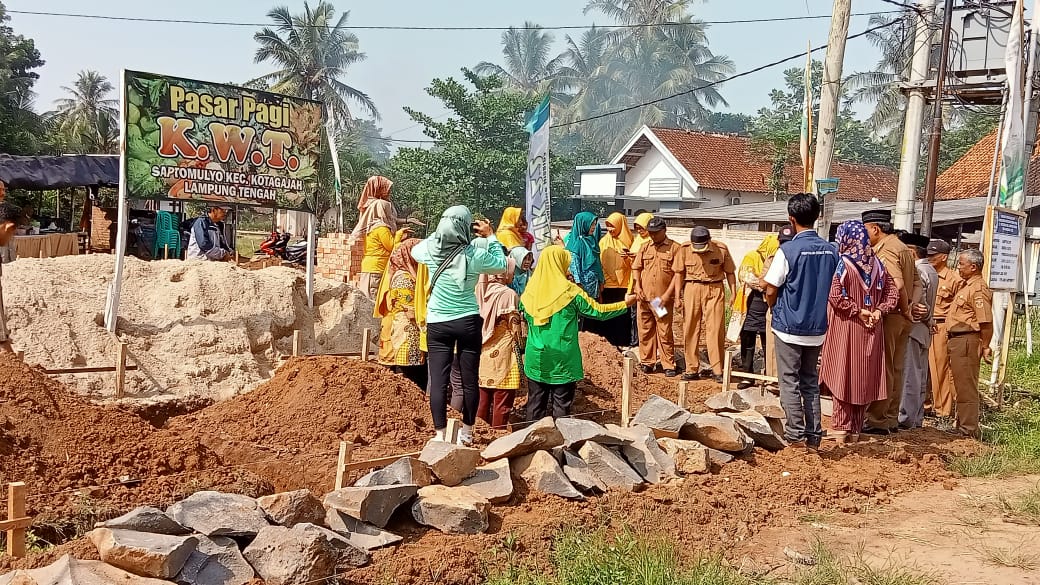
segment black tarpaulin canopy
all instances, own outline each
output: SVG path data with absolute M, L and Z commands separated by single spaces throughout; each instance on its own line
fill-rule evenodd
M 16 188 L 30 190 L 48 190 L 73 187 L 117 186 L 119 179 L 119 157 L 115 155 L 73 155 L 51 156 L 15 156 L 0 154 L 0 181 L 4 182 L 8 188 Z

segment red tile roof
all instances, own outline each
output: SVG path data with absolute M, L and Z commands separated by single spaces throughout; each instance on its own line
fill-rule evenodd
M 990 185 L 994 153 L 998 131 L 994 130 L 969 149 L 966 153 L 938 177 L 936 187 L 936 200 L 963 199 L 986 196 Z M 1040 173 L 1029 172 L 1027 194 L 1035 194 L 1040 192 Z M 1035 170 L 1040 164 L 1040 152 L 1034 152 L 1030 165 Z M 995 181 L 999 179 L 1001 164 L 998 159 L 996 170 Z
M 752 149 L 750 137 L 653 127 L 652 131 L 703 188 L 758 193 L 769 193 L 768 178 L 771 172 L 771 163 L 763 156 Z M 882 166 L 834 162 L 831 175 L 840 179 L 839 198 L 850 201 L 870 201 L 874 196 L 883 201 L 894 201 L 897 188 L 898 178 L 896 171 Z M 786 166 L 788 192 L 799 192 L 803 173 L 800 161 L 795 160 Z M 631 153 L 640 155 L 647 150 L 637 142 Z

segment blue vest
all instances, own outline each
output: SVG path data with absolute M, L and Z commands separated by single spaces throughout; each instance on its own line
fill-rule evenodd
M 817 336 L 826 334 L 828 324 L 827 317 L 828 299 L 832 281 L 839 258 L 833 246 L 818 236 L 815 231 L 800 232 L 793 240 L 780 245 L 790 268 L 785 283 L 779 288 L 777 301 L 772 313 L 772 326 L 775 330 L 792 335 L 807 336 Z

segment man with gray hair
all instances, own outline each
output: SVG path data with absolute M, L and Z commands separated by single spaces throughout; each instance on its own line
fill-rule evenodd
M 932 339 L 933 315 L 939 280 L 938 273 L 928 260 L 927 248 L 930 242 L 929 238 L 915 233 L 904 233 L 898 237 L 918 257 L 915 266 L 923 285 L 923 294 L 921 299 L 912 305 L 911 310 L 913 321 L 910 327 L 904 366 L 903 387 L 898 422 L 900 429 L 910 429 L 923 427 L 925 403 L 928 392 L 928 379 L 929 369 L 928 354 Z
M 981 359 L 992 360 L 992 352 L 990 345 L 993 333 L 992 292 L 983 278 L 984 257 L 978 249 L 966 249 L 959 254 L 957 269 L 961 278 L 947 317 L 948 349 L 955 391 L 956 419 L 956 431 L 979 439 L 979 372 Z

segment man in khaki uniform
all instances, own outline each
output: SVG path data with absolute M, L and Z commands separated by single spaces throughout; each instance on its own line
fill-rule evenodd
M 699 378 L 699 356 L 702 337 L 708 353 L 711 371 L 705 375 L 721 382 L 723 370 L 725 339 L 725 317 L 726 283 L 731 291 L 735 290 L 735 267 L 732 257 L 724 243 L 712 241 L 708 228 L 696 225 L 691 232 L 691 241 L 681 246 L 681 261 L 684 284 L 679 305 L 683 308 L 684 345 L 686 358 L 686 371 L 683 376 L 683 380 L 693 380 Z
M 939 420 L 939 427 L 948 427 L 951 423 L 950 418 L 953 414 L 954 388 L 947 345 L 946 319 L 960 278 L 957 272 L 949 268 L 948 261 L 951 250 L 950 244 L 942 240 L 932 239 L 927 249 L 929 261 L 938 273 L 939 279 L 933 318 L 935 324 L 929 354 L 930 385 L 932 400 L 932 407 Z
M 992 354 L 990 343 L 993 335 L 992 292 L 984 280 L 982 274 L 984 258 L 980 250 L 971 249 L 961 252 L 958 259 L 958 272 L 961 279 L 947 315 L 948 352 L 956 396 L 956 428 L 958 432 L 975 438 L 979 438 L 979 372 L 981 359 L 991 360 Z
M 647 227 L 651 241 L 640 248 L 633 263 L 633 292 L 637 297 L 637 325 L 639 337 L 639 356 L 643 373 L 652 373 L 659 359 L 667 377 L 677 376 L 674 355 L 673 309 L 675 295 L 683 269 L 680 245 L 667 237 L 665 220 L 655 217 L 648 222 Z M 658 316 L 652 304 L 657 299 L 665 312 L 662 316 Z
M 915 265 L 917 256 L 893 233 L 890 210 L 875 210 L 862 213 L 862 220 L 867 229 L 870 242 L 877 256 L 900 290 L 898 310 L 883 317 L 887 398 L 873 403 L 868 409 L 867 418 L 863 432 L 870 434 L 887 435 L 898 430 L 898 418 L 902 395 L 905 358 L 912 319 L 910 306 L 920 303 L 923 296 L 923 287 Z

